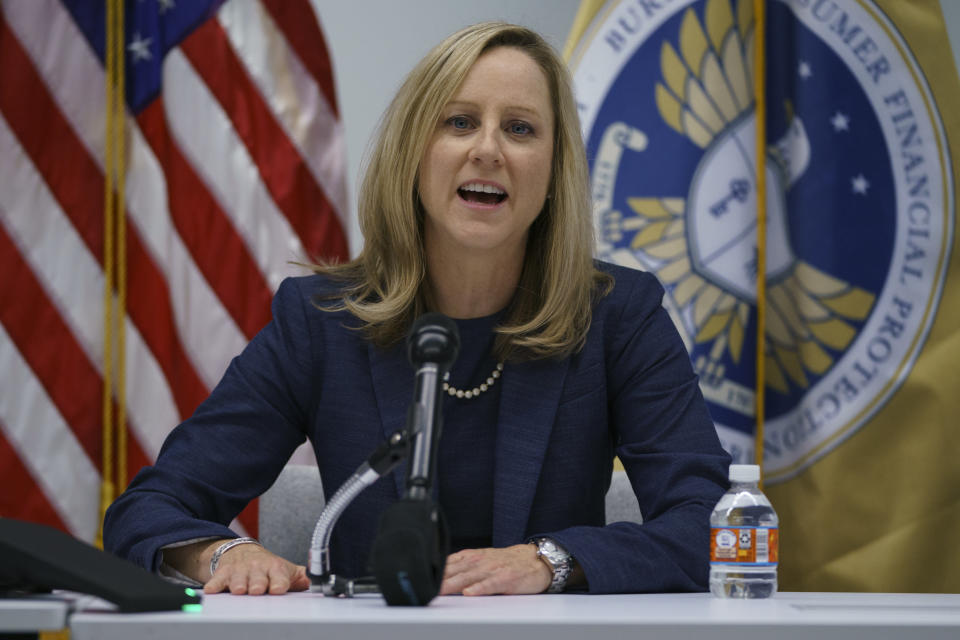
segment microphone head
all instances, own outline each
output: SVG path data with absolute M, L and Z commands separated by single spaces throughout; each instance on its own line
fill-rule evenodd
M 409 360 L 414 367 L 418 368 L 425 363 L 436 363 L 442 371 L 448 370 L 457 357 L 460 345 L 458 328 L 454 322 L 443 314 L 432 312 L 421 315 L 414 323 L 408 335 L 407 341 L 408 355 Z

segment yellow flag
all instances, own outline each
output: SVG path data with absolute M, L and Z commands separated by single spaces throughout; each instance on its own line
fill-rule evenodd
M 738 462 L 753 462 L 757 422 L 762 422 L 762 457 L 766 490 L 781 518 L 781 590 L 960 591 L 960 555 L 950 543 L 960 526 L 960 282 L 955 229 L 955 199 L 960 151 L 960 88 L 938 0 L 765 1 L 763 26 L 756 22 L 753 0 L 689 0 L 654 4 L 614 0 L 583 3 L 567 47 L 590 161 L 599 257 L 656 273 L 666 288 L 665 303 L 685 340 L 722 442 Z M 765 238 L 757 238 L 757 173 L 764 173 Z M 764 416 L 757 421 L 757 343 L 762 344 Z M 763 338 L 757 341 L 758 265 L 765 281 Z M 764 104 L 765 154 L 756 150 L 757 103 Z M 765 90 L 755 94 L 754 72 L 762 55 Z M 757 29 L 766 32 L 766 49 L 757 52 Z

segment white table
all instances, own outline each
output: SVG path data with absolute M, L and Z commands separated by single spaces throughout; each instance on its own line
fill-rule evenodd
M 602 640 L 608 638 L 657 639 L 700 638 L 712 640 L 865 638 L 922 640 L 960 637 L 960 594 L 781 593 L 771 599 L 750 601 L 718 600 L 707 594 L 663 594 L 596 596 L 573 594 L 468 598 L 455 596 L 438 598 L 425 608 L 388 607 L 378 595 L 336 600 L 307 592 L 278 596 L 205 596 L 202 612 L 125 614 L 87 609 L 73 614 L 70 623 L 72 640 L 105 640 L 139 638 L 179 640 L 194 638 L 232 640 L 278 638 L 321 640 L 329 638 L 411 640 L 506 640 L 511 637 L 526 640 Z
M 61 630 L 67 628 L 67 620 L 70 602 L 59 597 L 43 595 L 30 595 L 32 596 L 0 597 L 0 637 L 6 634 L 21 633 L 36 633 L 40 631 L 46 631 Z

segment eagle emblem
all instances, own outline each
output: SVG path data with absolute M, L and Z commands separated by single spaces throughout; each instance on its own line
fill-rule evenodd
M 951 185 L 941 181 L 949 164 L 938 114 L 911 58 L 893 40 L 880 12 L 869 2 L 822 11 L 788 0 L 767 3 L 766 148 L 759 163 L 756 144 L 755 25 L 752 0 L 681 0 L 668 4 L 611 3 L 591 27 L 571 62 L 591 165 L 592 196 L 599 257 L 654 273 L 665 287 L 664 304 L 682 335 L 722 441 L 737 461 L 752 461 L 757 349 L 757 278 L 765 281 L 765 330 L 759 345 L 765 366 L 765 453 L 768 480 L 784 479 L 819 457 L 861 425 L 891 395 L 913 363 L 939 299 L 953 224 Z M 758 273 L 758 165 L 763 170 L 765 212 L 764 273 Z M 848 52 L 864 39 L 879 52 L 874 60 L 860 60 Z M 925 229 L 913 229 L 921 211 Z

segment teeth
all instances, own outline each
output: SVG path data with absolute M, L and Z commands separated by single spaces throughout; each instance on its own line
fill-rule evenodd
M 460 187 L 460 190 L 495 194 L 505 195 L 504 191 L 492 185 L 475 183 L 469 183 Z

